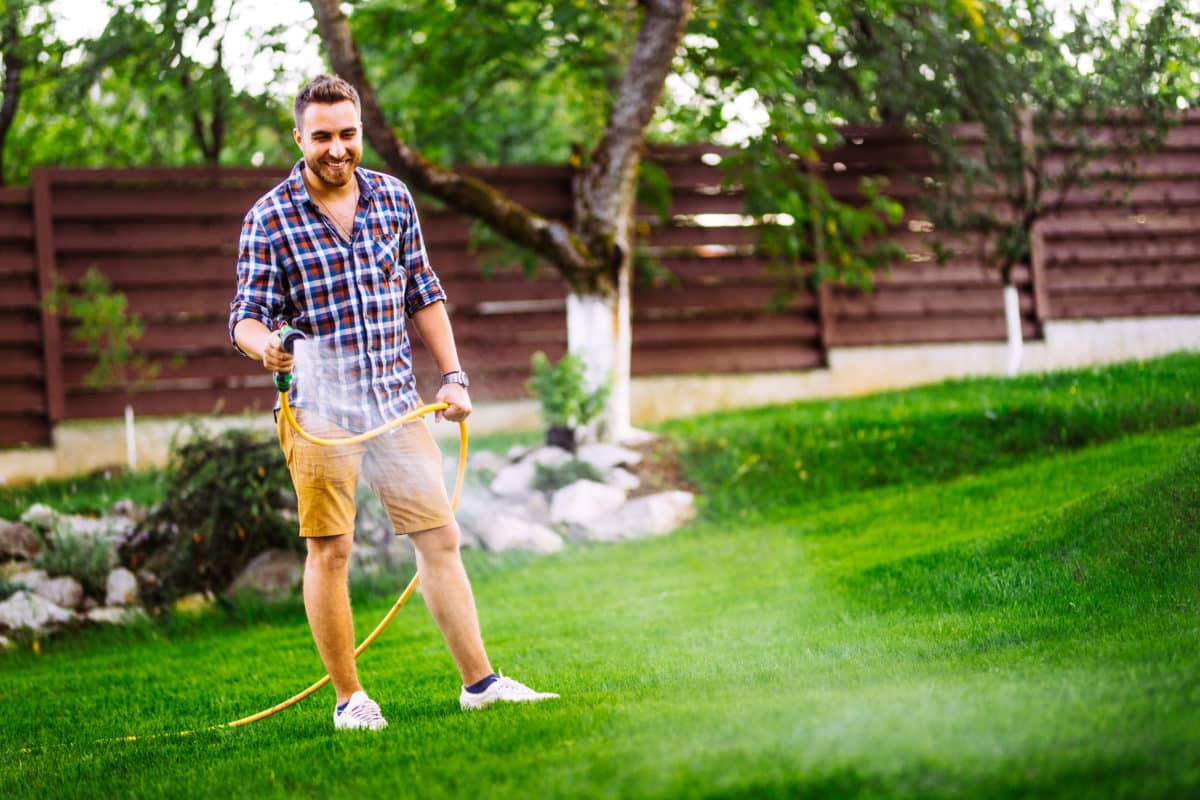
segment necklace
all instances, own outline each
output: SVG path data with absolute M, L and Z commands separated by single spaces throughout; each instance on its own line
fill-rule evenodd
M 315 194 L 310 193 L 340 236 L 347 242 L 353 242 L 353 221 L 357 208 L 359 196 L 359 191 L 356 183 L 354 187 L 354 193 L 352 206 L 351 225 L 349 229 L 344 226 L 330 208 Z

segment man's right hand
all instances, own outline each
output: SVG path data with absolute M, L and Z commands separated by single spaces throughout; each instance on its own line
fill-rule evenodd
M 280 333 L 272 330 L 266 338 L 262 354 L 262 362 L 267 371 L 274 372 L 291 373 L 295 356 L 286 352 L 282 346 Z

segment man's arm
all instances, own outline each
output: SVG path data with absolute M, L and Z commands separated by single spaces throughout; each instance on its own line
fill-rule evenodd
M 439 300 L 424 306 L 413 313 L 411 318 L 426 347 L 433 357 L 441 374 L 461 370 L 451 326 L 444 302 Z M 441 386 L 436 396 L 437 402 L 446 402 L 450 407 L 437 413 L 436 418 L 440 421 L 444 416 L 448 421 L 459 422 L 471 414 L 472 406 L 466 387 L 452 383 Z
M 294 357 L 283 350 L 279 332 L 270 330 L 261 322 L 256 319 L 246 318 L 237 322 L 234 331 L 235 342 L 240 350 L 248 356 L 261 361 L 265 369 L 272 372 L 292 372 Z

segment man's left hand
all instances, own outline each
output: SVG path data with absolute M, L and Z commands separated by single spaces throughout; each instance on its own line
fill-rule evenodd
M 467 389 L 459 384 L 449 383 L 442 386 L 436 394 L 436 402 L 448 404 L 448 408 L 435 412 L 435 421 L 447 420 L 456 423 L 464 420 L 471 414 L 472 406 Z

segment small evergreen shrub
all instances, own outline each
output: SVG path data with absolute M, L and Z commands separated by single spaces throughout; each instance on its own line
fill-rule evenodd
M 230 585 L 250 560 L 267 549 L 278 548 L 302 552 L 295 521 L 284 514 L 295 507 L 295 496 L 285 460 L 275 437 L 241 429 L 232 429 L 211 437 L 197 429 L 189 441 L 175 447 L 165 472 L 166 496 L 138 527 L 121 552 L 121 560 L 135 571 L 147 570 L 157 578 L 157 585 L 142 585 L 143 599 L 150 605 L 164 606 L 182 595 L 208 590 L 218 595 Z
M 114 564 L 114 555 L 111 544 L 102 536 L 90 536 L 52 532 L 46 539 L 43 549 L 35 564 L 51 577 L 68 576 L 78 581 L 88 596 L 104 599 L 107 588 L 107 577 Z
M 564 487 L 576 481 L 585 479 L 603 483 L 604 477 L 590 462 L 575 460 L 570 460 L 558 466 L 552 466 L 540 464 L 535 465 L 534 488 L 543 491 L 553 491 Z

